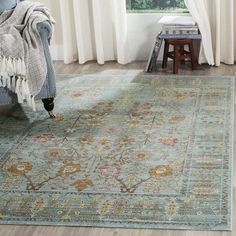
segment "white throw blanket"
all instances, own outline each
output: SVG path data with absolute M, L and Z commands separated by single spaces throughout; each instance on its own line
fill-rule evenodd
M 34 110 L 34 98 L 40 91 L 45 81 L 47 73 L 47 68 L 42 41 L 37 29 L 37 24 L 47 20 L 51 24 L 55 23 L 53 19 L 50 15 L 48 10 L 43 4 L 25 1 L 18 3 L 15 9 L 3 12 L 0 16 L 0 87 L 6 87 L 13 92 L 17 94 L 18 102 L 22 103 L 25 99 Z

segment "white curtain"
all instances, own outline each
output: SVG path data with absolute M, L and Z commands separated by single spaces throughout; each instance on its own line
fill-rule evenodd
M 200 30 L 202 34 L 202 41 L 203 47 L 202 47 L 199 59 L 199 63 L 207 62 L 211 65 L 219 66 L 221 62 L 228 64 L 234 64 L 236 57 L 236 8 L 236 4 L 235 0 L 184 0 L 191 14 L 195 20 L 199 25 Z
M 62 29 L 64 53 L 64 62 L 67 64 L 78 60 L 79 63 L 82 64 L 90 60 L 96 60 L 100 64 L 104 64 L 105 61 L 114 60 L 121 64 L 125 64 L 129 62 L 128 54 L 127 37 L 126 6 L 126 0 L 60 0 L 60 5 L 62 24 Z

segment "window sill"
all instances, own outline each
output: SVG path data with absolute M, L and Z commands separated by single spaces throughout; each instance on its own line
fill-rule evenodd
M 172 15 L 188 15 L 191 13 L 187 12 L 153 12 L 145 11 L 135 12 L 127 11 L 126 13 L 130 15 L 145 15 L 149 14 L 147 15 L 152 14 L 161 15 L 165 14 Z

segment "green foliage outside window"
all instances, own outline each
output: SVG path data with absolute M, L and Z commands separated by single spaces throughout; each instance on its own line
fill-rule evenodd
M 169 12 L 174 12 L 172 13 L 181 12 L 183 13 L 188 12 L 188 11 L 185 5 L 184 0 L 126 0 L 127 2 L 127 8 L 128 12 L 132 13 L 149 12 L 164 12 L 162 13 Z

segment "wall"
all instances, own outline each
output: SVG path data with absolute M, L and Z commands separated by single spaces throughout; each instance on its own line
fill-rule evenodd
M 127 14 L 128 30 L 128 38 L 130 59 L 133 61 L 138 60 L 147 60 L 150 53 L 150 49 L 151 49 L 155 41 L 156 35 L 161 31 L 161 27 L 158 23 L 159 19 L 164 15 L 162 14 Z M 160 53 L 160 57 L 161 55 L 163 53 Z

